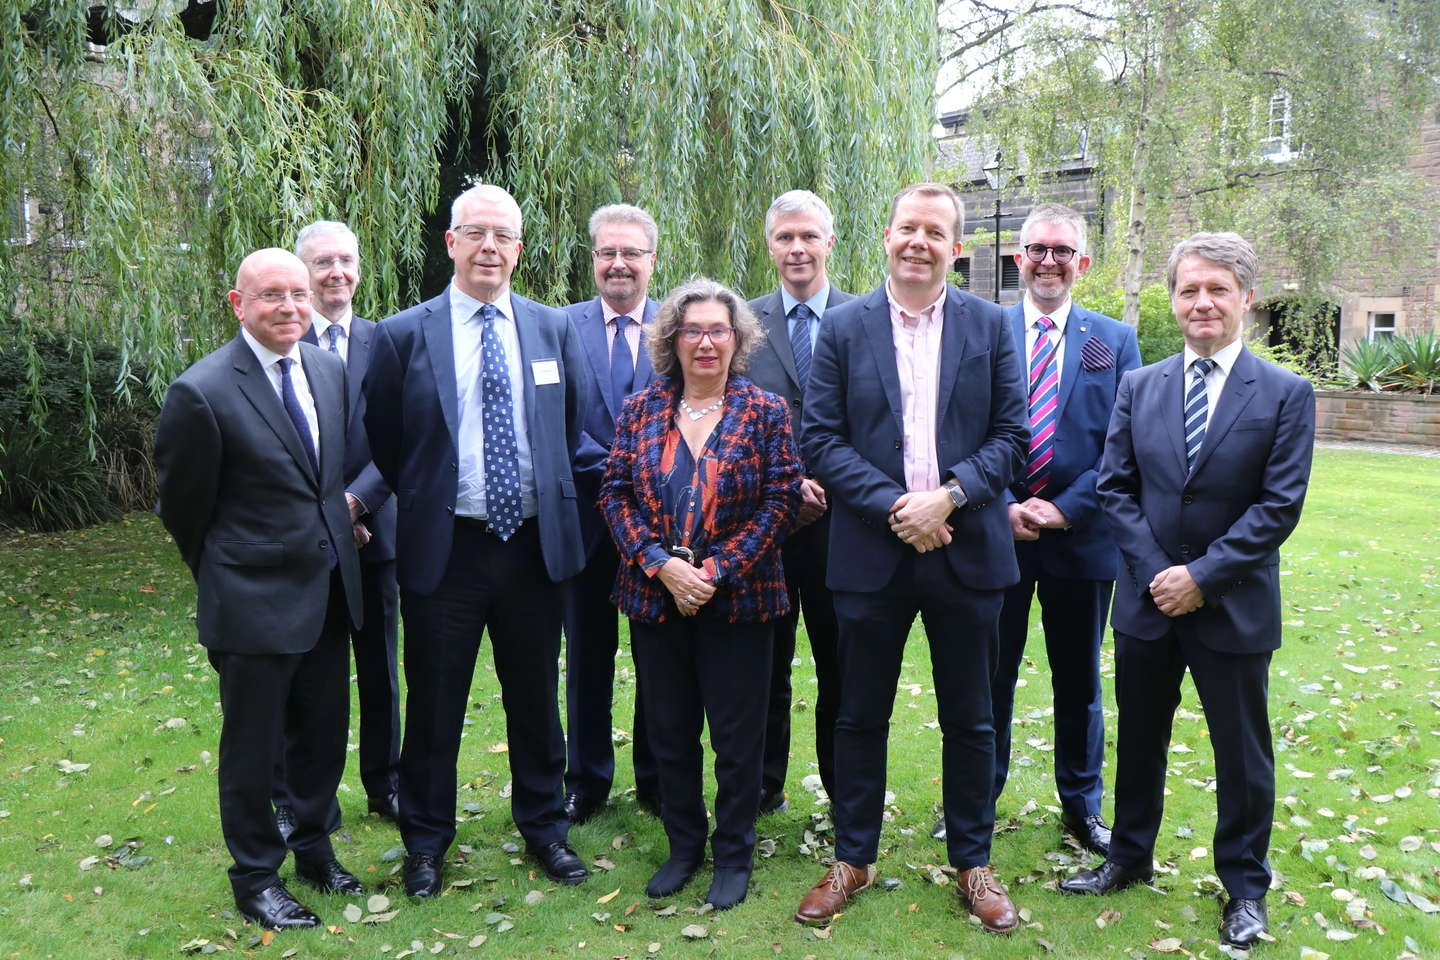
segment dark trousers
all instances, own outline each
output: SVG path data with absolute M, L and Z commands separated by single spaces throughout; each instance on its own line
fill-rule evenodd
M 1274 810 L 1275 787 L 1273 750 L 1268 719 L 1268 671 L 1272 653 L 1219 653 L 1192 639 L 1181 639 L 1174 630 L 1156 640 L 1142 640 L 1116 631 L 1116 689 L 1119 714 L 1114 828 L 1109 857 L 1122 867 L 1150 867 L 1162 816 L 1167 759 L 1174 713 L 1181 699 L 1180 686 L 1187 667 L 1194 682 L 1205 714 L 1215 761 L 1217 814 L 1213 845 L 1216 873 L 1232 898 L 1263 898 L 1270 884 L 1268 846 Z
M 582 572 L 564 583 L 564 619 L 566 652 L 567 762 L 564 788 L 595 804 L 603 803 L 612 789 L 615 767 L 615 753 L 612 739 L 615 662 L 619 646 L 619 615 L 610 597 L 616 578 L 618 554 L 608 535 L 595 549 Z M 642 697 L 637 688 L 632 731 L 632 759 L 637 795 L 658 797 L 658 775 L 645 728 Z
M 651 745 L 658 765 L 662 818 L 673 858 L 698 862 L 704 858 L 707 824 L 704 795 L 702 727 L 709 722 L 716 786 L 714 832 L 710 842 L 716 868 L 751 867 L 756 836 L 754 823 L 758 810 L 772 636 L 770 623 L 730 623 L 705 613 L 685 618 L 671 611 L 671 619 L 661 623 L 630 622 L 633 652 L 640 676 Z
M 834 795 L 834 726 L 838 714 L 840 683 L 837 650 L 838 630 L 831 593 L 825 585 L 829 514 L 791 534 L 781 548 L 791 611 L 776 620 L 762 787 L 763 794 L 778 795 L 784 790 L 788 767 L 792 700 L 791 668 L 796 651 L 796 630 L 802 611 L 817 678 L 817 692 L 813 712 L 815 724 L 815 751 L 820 776 L 827 795 Z
M 333 576 L 326 619 L 316 646 L 306 653 L 269 655 L 209 650 L 209 661 L 217 672 L 223 717 L 220 737 L 218 782 L 221 828 L 234 863 L 228 872 L 235 897 L 250 897 L 276 882 L 288 849 L 276 826 L 271 801 L 272 774 L 281 759 L 290 771 L 289 789 L 296 826 L 289 843 L 297 858 L 321 863 L 334 857 L 329 835 L 340 825 L 334 797 L 345 765 L 349 702 L 346 598 L 338 576 Z
M 999 623 L 999 652 L 992 688 L 996 749 L 995 799 L 999 798 L 1007 780 L 1012 747 L 1011 732 L 1016 682 L 1025 651 L 1032 599 L 1038 595 L 1046 653 L 1050 670 L 1054 721 L 1054 777 L 1062 809 L 1075 819 L 1100 814 L 1103 791 L 1104 729 L 1099 654 L 1114 586 L 1113 581 L 1057 577 L 1044 572 L 1041 555 L 1042 542 L 1018 540 L 1015 545 L 1022 581 L 1005 592 Z
M 361 564 L 363 626 L 348 631 L 354 654 L 356 683 L 359 706 L 359 773 L 367 798 L 384 798 L 397 791 L 400 744 L 400 700 L 398 678 L 398 596 L 394 560 Z M 273 775 L 272 799 L 275 806 L 293 806 L 282 755 Z M 333 813 L 337 821 L 340 815 L 337 801 Z
M 941 551 L 904 557 L 887 587 L 872 593 L 835 592 L 842 684 L 840 712 L 835 733 L 837 791 L 832 800 L 832 816 L 836 830 L 836 859 L 857 866 L 876 862 L 883 816 L 889 726 L 907 637 L 918 613 L 929 644 L 942 739 L 943 798 L 949 860 L 959 870 L 989 863 L 993 826 L 994 736 L 990 698 L 990 681 L 997 648 L 997 620 L 1003 591 L 975 591 L 959 582 Z
M 505 715 L 512 788 L 512 817 L 528 845 L 543 846 L 567 839 L 567 824 L 562 805 L 564 743 L 557 702 L 561 608 L 560 587 L 547 578 L 536 521 L 529 519 L 509 541 L 502 541 L 475 522 L 457 520 L 447 570 L 433 594 L 425 596 L 402 590 L 402 611 L 405 623 L 406 716 L 399 777 L 400 830 L 408 852 L 443 855 L 454 839 L 458 753 L 481 636 L 488 632 Z

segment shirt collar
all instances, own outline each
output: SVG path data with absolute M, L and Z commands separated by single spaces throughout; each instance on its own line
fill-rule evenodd
M 274 352 L 259 342 L 243 325 L 240 330 L 242 336 L 263 368 L 267 368 L 282 358 L 291 357 L 300 365 L 300 356 L 299 341 L 292 344 L 288 353 L 282 354 Z
M 486 303 L 470 296 L 451 283 L 450 288 L 450 301 L 452 316 L 463 321 L 472 318 Z M 510 292 L 508 288 L 493 303 L 500 315 L 513 322 L 514 315 Z
M 317 341 L 323 341 L 330 326 L 338 326 L 344 335 L 348 338 L 350 334 L 350 329 L 353 318 L 353 309 L 348 307 L 339 319 L 332 321 L 317 312 L 313 313 L 313 320 Z
M 917 313 L 912 313 L 901 306 L 895 298 L 891 289 L 891 280 L 887 277 L 885 287 L 886 294 L 890 306 L 892 317 L 906 318 L 911 317 L 918 317 L 928 311 L 932 320 L 943 317 L 944 304 L 948 296 L 949 290 L 948 286 L 942 285 L 940 293 L 937 299 Z
M 1243 348 L 1243 338 L 1237 337 L 1233 342 L 1227 345 L 1209 357 L 1221 370 L 1228 378 L 1228 376 Z M 1183 370 L 1188 373 L 1194 360 L 1199 359 L 1199 354 L 1195 353 L 1187 344 L 1183 351 Z
M 828 304 L 829 283 L 824 283 L 815 295 L 803 302 L 808 306 L 817 318 L 822 317 Z M 789 317 L 798 303 L 802 302 L 792 295 L 788 289 L 782 284 L 780 290 L 785 317 Z
M 1052 322 L 1057 333 L 1063 335 L 1072 304 L 1068 296 L 1056 311 L 1042 312 L 1027 294 L 1022 301 L 1025 321 L 1025 326 L 1027 330 L 1033 329 L 1036 321 L 1042 316 L 1048 317 Z

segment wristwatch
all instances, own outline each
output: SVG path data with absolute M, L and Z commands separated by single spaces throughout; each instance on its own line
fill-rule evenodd
M 968 498 L 965 493 L 958 480 L 952 479 L 943 484 L 943 488 L 949 496 L 952 502 L 954 509 L 958 510 L 964 508 L 968 502 Z

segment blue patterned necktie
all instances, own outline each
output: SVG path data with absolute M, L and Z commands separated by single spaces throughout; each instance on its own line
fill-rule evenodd
M 1214 361 L 1204 358 L 1198 358 L 1191 364 L 1192 376 L 1186 396 L 1184 412 L 1187 464 L 1187 470 L 1193 470 L 1196 458 L 1204 440 L 1209 413 L 1206 380 L 1207 375 L 1214 365 Z
M 625 399 L 632 390 L 634 375 L 634 363 L 625 333 L 627 326 L 634 321 L 627 315 L 620 315 L 615 318 L 616 329 L 612 346 L 610 363 L 611 385 L 611 395 L 614 413 L 618 413 Z
M 797 304 L 791 313 L 790 337 L 794 359 L 798 385 L 803 392 L 807 385 L 810 372 L 812 353 L 810 323 L 815 314 L 808 305 L 802 302 Z
M 277 362 L 281 371 L 281 397 L 285 410 L 295 429 L 312 468 L 318 478 L 318 459 L 308 420 L 299 401 L 292 378 L 291 369 L 295 361 L 289 357 L 284 357 Z
M 326 333 L 328 341 L 328 351 L 338 355 L 338 342 L 340 330 L 338 324 L 332 323 L 327 328 Z
M 486 509 L 488 526 L 504 542 L 517 531 L 523 520 L 523 509 L 519 470 L 518 449 L 513 419 L 513 400 L 507 356 L 496 326 L 497 309 L 486 303 L 481 309 L 482 323 L 482 362 L 481 387 Z
M 1027 462 L 1026 485 L 1032 494 L 1038 495 L 1049 483 L 1058 405 L 1058 370 L 1054 362 L 1055 351 L 1048 332 L 1055 326 L 1051 318 L 1042 316 L 1036 322 L 1037 334 L 1029 358 L 1029 408 L 1031 437 Z

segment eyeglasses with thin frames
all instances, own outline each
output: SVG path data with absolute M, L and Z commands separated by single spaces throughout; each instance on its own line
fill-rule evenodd
M 511 246 L 520 240 L 521 236 L 519 232 L 511 228 L 505 227 L 471 224 L 459 224 L 451 228 L 452 233 L 468 242 L 477 243 L 482 243 L 488 235 L 493 236 L 496 246 Z
M 647 255 L 654 253 L 654 249 L 646 249 L 630 247 L 619 248 L 615 247 L 603 247 L 592 250 L 592 255 L 601 262 L 610 261 L 618 257 L 624 261 L 632 263 L 637 262 Z
M 704 338 L 708 336 L 712 343 L 717 344 L 728 342 L 734 331 L 732 327 L 724 326 L 713 328 L 682 327 L 677 330 L 677 337 L 684 342 L 690 344 L 697 344 Z
M 269 291 L 258 293 L 240 292 L 245 296 L 269 306 L 278 306 L 284 303 L 287 299 L 297 305 L 304 305 L 310 302 L 312 295 L 310 290 L 296 290 L 283 292 L 275 291 Z

